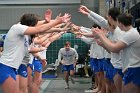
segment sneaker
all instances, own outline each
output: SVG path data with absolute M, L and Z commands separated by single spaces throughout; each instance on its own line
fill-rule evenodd
M 89 75 L 88 74 L 84 77 L 89 78 Z
M 95 91 L 91 90 L 85 90 L 85 93 L 93 93 Z
M 70 81 L 71 79 L 72 84 L 76 84 L 75 83 L 74 79 L 70 76 Z
M 66 86 L 65 89 L 70 89 L 69 86 Z

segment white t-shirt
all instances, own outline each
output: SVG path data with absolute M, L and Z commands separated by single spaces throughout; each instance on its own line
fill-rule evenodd
M 88 44 L 91 44 L 90 49 L 90 58 L 95 58 L 100 59 L 104 58 L 104 49 L 95 42 L 93 38 L 88 38 L 84 36 L 80 38 L 82 39 L 81 40 Z
M 69 52 L 68 50 L 67 52 L 65 48 L 61 48 L 59 51 L 58 56 L 58 60 L 60 63 L 62 57 L 62 63 L 64 63 L 66 65 L 70 65 L 74 63 L 76 58 L 77 59 L 78 59 L 78 55 L 77 51 L 73 48 L 70 48 Z
M 33 62 L 34 57 L 30 52 L 29 55 L 30 57 L 29 64 L 32 64 Z
M 120 69 L 122 69 L 122 61 L 121 56 L 122 50 L 118 53 L 112 53 L 111 51 L 111 62 L 114 67 Z M 113 31 L 115 32 L 109 35 L 112 35 L 112 37 L 110 36 L 111 37 L 111 41 L 116 42 L 114 41 L 118 41 L 121 37 L 122 39 L 122 36 L 126 33 L 122 31 L 121 31 L 119 27 L 115 27 L 117 28 Z
M 105 58 L 111 58 L 111 54 L 105 49 L 104 50 L 104 54 Z M 110 35 L 111 36 L 110 34 L 113 32 L 108 32 L 107 35 L 108 39 L 111 39 Z
M 30 54 L 29 52 L 30 61 L 29 59 L 29 64 L 32 64 L 33 62 L 34 57 L 31 52 Z M 34 42 L 32 42 L 28 48 L 28 51 L 30 51 L 30 48 L 35 46 Z
M 22 64 L 27 65 L 29 62 L 31 58 L 30 57 L 30 53 L 28 53 L 30 52 L 26 53 L 23 59 Z
M 21 63 L 22 63 L 23 57 L 24 57 L 26 52 L 26 48 L 24 47 L 28 47 L 26 45 L 24 33 L 28 27 L 29 26 L 22 25 L 18 23 L 18 24 L 13 25 L 8 32 L 5 39 L 4 44 L 4 50 L 2 55 L 0 59 L 0 63 L 4 64 L 11 67 L 18 69 Z
M 25 47 L 25 50 L 26 52 L 24 57 L 22 63 L 23 64 L 27 65 L 29 63 L 30 59 L 30 54 L 28 49 L 30 48 L 30 41 L 31 39 L 29 35 L 25 35 L 25 45 L 28 47 Z
M 140 35 L 136 29 L 132 27 L 130 30 L 125 33 L 125 35 L 123 35 L 123 36 L 120 40 L 126 44 L 127 44 L 127 47 L 123 49 L 122 57 L 123 65 L 123 70 L 128 69 L 126 68 L 131 68 L 140 67 Z

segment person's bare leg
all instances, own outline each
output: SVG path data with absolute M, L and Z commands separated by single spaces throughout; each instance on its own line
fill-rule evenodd
M 123 85 L 123 93 L 140 93 L 140 86 L 135 85 L 135 84 L 131 82 L 125 85 Z
M 88 70 L 88 66 L 85 65 L 84 68 L 85 76 L 88 77 L 89 77 Z
M 111 93 L 118 93 L 116 91 L 116 87 L 114 83 L 112 81 L 111 84 L 111 88 L 110 86 Z
M 19 86 L 18 86 L 16 81 L 10 76 L 4 81 L 4 82 L 1 87 L 2 87 L 2 93 L 18 93 L 18 90 Z
M 18 91 L 17 89 L 18 93 L 19 93 L 19 75 L 16 75 L 16 83 L 18 87 Z
M 98 90 L 95 92 L 97 92 L 101 91 L 102 85 L 101 80 L 102 82 L 101 77 L 101 72 L 97 72 L 96 75 L 97 73 L 98 83 Z
M 65 87 L 68 88 L 69 88 L 69 75 L 68 71 L 64 71 L 64 78 L 67 86 Z
M 111 88 L 110 80 L 107 78 L 105 78 L 105 81 L 106 93 L 110 93 L 110 86 Z
M 101 84 L 101 92 L 99 93 L 106 93 L 106 89 L 105 84 L 106 84 L 104 74 L 103 70 L 101 73 L 100 71 L 101 82 L 102 86 Z
M 28 78 L 27 76 L 28 80 L 28 93 L 31 93 L 31 90 L 33 82 L 32 69 L 29 67 L 27 67 Z
M 41 82 L 41 78 L 40 80 L 41 76 L 41 73 L 37 71 L 35 71 L 34 74 L 33 82 L 32 87 L 32 93 L 39 93 L 39 89 Z
M 75 82 L 73 78 L 74 76 L 74 70 L 70 70 L 70 77 L 72 84 L 75 84 Z
M 95 76 L 95 88 L 98 88 L 98 79 L 96 73 Z
M 118 73 L 113 77 L 115 78 L 113 78 L 116 89 L 116 93 L 122 93 L 122 78 Z
M 28 80 L 27 82 L 28 79 L 19 75 L 19 93 L 28 93 Z

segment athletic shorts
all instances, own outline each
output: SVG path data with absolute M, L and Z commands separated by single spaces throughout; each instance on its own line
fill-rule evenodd
M 108 68 L 110 63 L 110 59 L 108 58 L 104 58 L 103 69 L 105 72 Z
M 21 77 L 27 78 L 28 74 L 27 71 L 27 66 L 23 64 L 21 64 L 18 70 L 18 75 L 23 76 Z
M 97 59 L 98 61 L 98 69 L 99 73 L 101 71 L 103 71 L 104 62 L 104 58 L 102 59 Z
M 17 70 L 16 69 L 5 65 L 1 63 L 0 64 L 0 84 L 3 84 L 6 79 L 10 76 L 15 80 L 16 80 Z
M 74 70 L 74 65 L 72 64 L 70 65 L 62 65 L 62 71 L 67 71 Z
M 42 72 L 42 62 L 41 64 L 40 60 L 33 60 L 33 63 L 34 71 Z
M 92 70 L 94 70 L 93 61 L 94 63 L 94 58 L 90 58 L 90 65 Z
M 92 68 L 95 73 L 98 72 L 99 68 L 98 70 L 98 59 L 94 58 L 91 58 L 90 60 L 90 64 L 91 63 L 93 68 Z
M 104 65 L 105 77 L 108 79 L 113 82 L 113 72 L 114 68 L 110 61 L 110 59 L 105 59 Z
M 123 79 L 124 74 L 122 73 L 122 69 L 114 68 L 113 73 L 113 77 L 118 73 Z
M 128 68 L 128 69 L 125 73 L 123 79 L 124 85 L 128 84 L 128 83 L 132 82 L 136 85 L 140 87 L 140 76 L 139 71 L 140 73 L 140 67 L 135 67 L 137 68 Z

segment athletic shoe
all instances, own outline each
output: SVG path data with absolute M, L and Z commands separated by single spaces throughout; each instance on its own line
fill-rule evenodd
M 91 90 L 85 90 L 85 93 L 93 93 L 95 91 Z
M 69 86 L 66 86 L 65 89 L 70 89 Z

